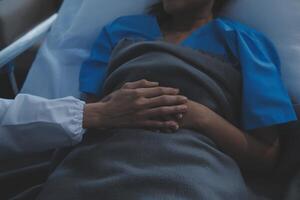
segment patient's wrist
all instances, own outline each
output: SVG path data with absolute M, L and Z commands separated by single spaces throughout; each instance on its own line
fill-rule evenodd
M 82 125 L 84 129 L 95 128 L 102 128 L 101 125 L 101 111 L 104 105 L 100 102 L 96 102 L 98 103 L 93 103 L 87 104 L 84 106 L 83 117 L 83 125 Z
M 210 129 L 211 126 L 215 126 L 215 113 L 211 110 L 205 106 L 201 105 L 202 106 L 199 106 L 197 111 L 199 115 L 200 116 L 195 117 L 194 127 L 193 128 L 197 130 L 205 130 Z

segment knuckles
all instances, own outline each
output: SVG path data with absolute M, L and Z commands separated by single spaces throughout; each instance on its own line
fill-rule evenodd
M 131 87 L 134 85 L 136 85 L 140 87 L 146 86 L 150 85 L 150 82 L 145 79 L 140 80 L 135 82 L 128 82 L 123 85 L 122 88 L 127 89 L 133 88 Z
M 145 107 L 146 103 L 144 99 L 143 98 L 139 98 L 141 99 L 136 99 L 138 100 L 134 101 L 134 107 L 137 109 L 143 109 Z
M 143 79 L 139 81 L 140 84 L 144 86 L 148 86 L 149 84 L 149 82 L 145 79 Z
M 130 84 L 129 83 L 125 83 L 122 87 L 122 89 L 126 89 L 130 88 Z
M 165 89 L 160 87 L 161 88 L 157 88 L 158 95 L 159 93 L 161 95 L 166 93 Z

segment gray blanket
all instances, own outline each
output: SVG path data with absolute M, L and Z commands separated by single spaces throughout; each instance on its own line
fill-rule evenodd
M 72 151 L 51 175 L 38 199 L 73 200 L 97 199 L 112 200 L 122 199 L 135 200 L 195 200 L 206 199 L 211 200 L 248 199 L 249 195 L 239 169 L 234 160 L 219 150 L 213 142 L 202 134 L 193 130 L 181 129 L 177 133 L 170 134 L 141 129 L 114 129 L 106 131 L 109 137 L 105 139 L 94 139 L 92 143 L 83 144 Z M 180 88 L 182 94 L 209 107 L 233 123 L 238 124 L 240 97 L 240 74 L 235 64 L 225 62 L 217 56 L 162 42 L 137 42 L 129 40 L 123 40 L 114 50 L 109 67 L 107 79 L 104 88 L 104 93 L 107 94 L 122 86 L 127 81 L 132 81 L 144 78 L 154 81 L 159 81 L 162 85 Z

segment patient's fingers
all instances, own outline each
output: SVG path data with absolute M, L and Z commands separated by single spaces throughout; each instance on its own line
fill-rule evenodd
M 176 106 L 169 106 L 154 108 L 141 111 L 138 114 L 138 116 L 145 118 L 161 117 L 164 116 L 180 114 L 187 112 L 187 108 L 188 109 L 186 105 L 180 105 Z
M 122 88 L 125 89 L 131 89 L 144 88 L 148 88 L 155 87 L 159 86 L 159 83 L 157 82 L 151 82 L 147 80 L 143 79 L 138 81 L 132 82 L 128 82 L 124 84 Z
M 150 98 L 156 97 L 164 95 L 177 95 L 179 92 L 179 90 L 174 88 L 166 87 L 154 87 L 152 88 L 146 88 L 136 89 L 137 94 L 141 97 Z
M 186 97 L 177 95 L 176 96 L 172 95 L 165 95 L 161 96 L 149 99 L 146 99 L 145 102 L 147 108 L 152 108 L 156 107 L 167 106 L 178 105 L 187 103 L 188 99 Z

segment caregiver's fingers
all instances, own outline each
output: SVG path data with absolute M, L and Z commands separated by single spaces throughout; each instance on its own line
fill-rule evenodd
M 154 120 L 144 120 L 146 121 L 142 121 L 138 123 L 138 127 L 139 126 L 143 128 L 158 129 L 170 129 L 175 130 L 179 128 L 179 126 L 177 122 L 173 121 L 163 121 L 165 122 Z
M 163 121 L 175 121 L 178 123 L 179 127 L 180 125 L 177 120 L 175 116 L 177 115 L 181 115 L 179 114 L 173 114 L 171 115 L 167 115 L 163 116 Z M 178 130 L 179 129 L 164 128 L 160 130 L 163 132 L 166 133 L 172 133 Z
M 141 111 L 138 114 L 139 117 L 146 118 L 163 117 L 161 116 L 175 115 L 179 114 L 186 113 L 188 108 L 187 107 L 186 105 L 179 105 L 177 106 L 169 106 L 154 108 Z
M 177 120 L 182 120 L 183 118 L 183 114 L 181 113 L 179 114 L 178 114 L 175 116 Z
M 144 88 L 136 89 L 136 92 L 139 97 L 151 98 L 160 96 L 165 95 L 177 95 L 179 92 L 179 90 L 174 88 L 166 87 L 154 87 L 152 88 Z
M 144 88 L 148 88 L 155 87 L 159 86 L 159 83 L 157 82 L 152 82 L 145 79 L 143 79 L 138 81 L 132 82 L 128 82 L 124 84 L 122 88 L 125 89 L 131 89 Z
M 165 106 L 170 106 L 184 104 L 188 102 L 188 100 L 185 96 L 175 95 L 163 95 L 161 96 L 148 99 L 144 99 L 145 107 L 150 108 Z

